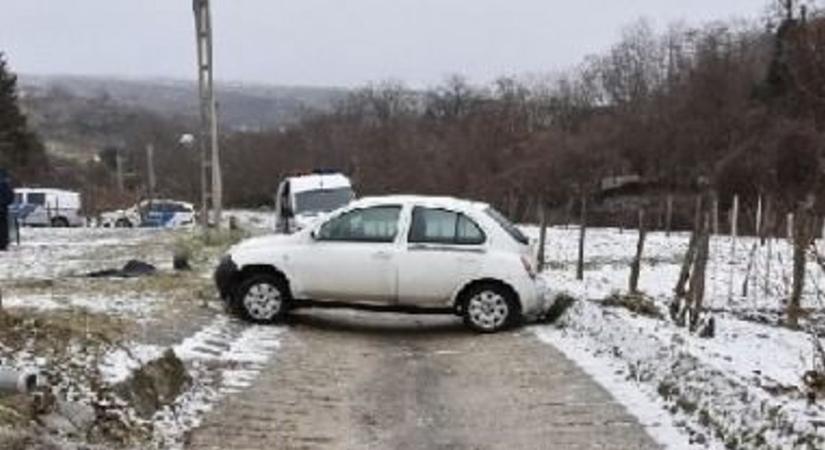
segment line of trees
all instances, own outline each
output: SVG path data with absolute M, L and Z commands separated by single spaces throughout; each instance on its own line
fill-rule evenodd
M 535 196 L 557 206 L 581 194 L 594 194 L 602 177 L 633 173 L 669 192 L 695 193 L 705 188 L 716 193 L 725 208 L 736 192 L 744 198 L 770 196 L 778 210 L 792 210 L 798 200 L 821 191 L 825 113 L 825 24 L 818 11 L 800 14 L 791 5 L 772 28 L 746 24 L 715 24 L 696 29 L 677 24 L 659 36 L 645 20 L 626 28 L 621 40 L 603 55 L 588 58 L 579 68 L 549 80 L 502 78 L 488 87 L 474 86 L 458 75 L 425 92 L 412 91 L 399 82 L 374 83 L 354 92 L 332 112 L 310 117 L 291 129 L 261 134 L 236 134 L 226 138 L 228 199 L 235 204 L 267 203 L 279 175 L 321 167 L 340 169 L 353 175 L 362 193 L 410 192 L 457 195 L 487 200 L 507 207 L 516 216 L 528 214 Z
M 48 168 L 44 147 L 38 138 L 29 128 L 26 117 L 20 110 L 18 102 L 17 77 L 9 69 L 4 55 L 0 51 L 0 167 L 10 171 L 16 178 L 24 180 L 32 178 L 38 175 Z
M 269 205 L 280 177 L 318 168 L 337 169 L 353 176 L 360 195 L 411 192 L 462 196 L 490 201 L 517 218 L 532 218 L 538 201 L 571 211 L 571 200 L 596 195 L 603 177 L 633 174 L 658 189 L 658 195 L 682 196 L 682 204 L 691 205 L 697 193 L 713 194 L 724 212 L 736 193 L 743 199 L 764 198 L 777 213 L 795 211 L 803 200 L 821 212 L 825 177 L 825 18 L 820 10 L 803 11 L 787 0 L 767 24 L 718 23 L 693 28 L 679 23 L 659 34 L 643 20 L 626 28 L 620 40 L 603 54 L 586 58 L 577 68 L 549 78 L 503 77 L 486 86 L 473 85 L 460 75 L 424 91 L 410 89 L 398 81 L 375 83 L 354 91 L 331 111 L 309 114 L 297 124 L 276 130 L 227 133 L 222 136 L 226 197 L 229 206 Z M 152 143 L 157 150 L 159 189 L 164 195 L 197 200 L 197 156 L 179 146 L 176 135 L 186 124 L 170 124 L 147 115 L 133 128 L 140 134 L 122 145 L 134 168 L 133 188 L 142 193 L 145 144 Z M 74 167 L 78 185 L 107 187 L 113 182 L 103 166 Z M 693 211 L 681 208 L 690 224 Z M 26 152 L 30 158 L 38 158 L 38 149 Z

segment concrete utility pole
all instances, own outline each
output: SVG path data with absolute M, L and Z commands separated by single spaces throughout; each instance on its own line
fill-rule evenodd
M 115 160 L 116 166 L 116 178 L 118 190 L 121 195 L 125 190 L 124 162 L 124 158 L 122 155 L 122 151 L 119 146 L 116 150 Z
M 218 141 L 217 118 L 217 109 L 213 85 L 213 54 L 211 16 L 209 0 L 193 0 L 193 11 L 195 16 L 201 124 L 199 143 L 202 155 L 202 176 L 201 180 L 202 196 L 201 218 L 203 227 L 208 227 L 210 202 L 214 213 L 214 225 L 220 229 L 222 210 L 222 179 Z M 210 180 L 211 173 L 211 194 L 209 188 Z
M 154 147 L 151 143 L 146 146 L 147 159 L 148 191 L 148 196 L 150 201 L 155 198 L 156 185 L 156 181 L 154 161 Z

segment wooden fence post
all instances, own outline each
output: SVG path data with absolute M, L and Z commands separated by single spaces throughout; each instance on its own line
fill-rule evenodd
M 585 243 L 587 224 L 587 200 L 586 195 L 583 194 L 581 198 L 580 223 L 577 269 L 577 280 L 584 280 L 584 257 Z
M 694 230 L 699 230 L 702 225 L 702 214 L 704 206 L 703 203 L 703 198 L 702 194 L 697 194 L 695 201 L 694 222 Z
M 819 236 L 820 238 L 825 239 L 825 217 L 823 217 L 822 220 L 822 229 Z
M 666 203 L 667 201 L 666 208 L 666 236 L 669 237 L 671 233 L 672 229 L 673 204 L 673 195 L 668 193 Z
M 797 211 L 794 233 L 793 260 L 793 271 L 792 292 L 788 303 L 787 318 L 788 325 L 795 328 L 799 326 L 799 317 L 802 311 L 801 306 L 801 297 L 804 289 L 806 268 L 806 257 L 809 246 L 812 240 L 813 228 L 810 223 L 815 202 L 815 197 L 809 194 L 805 200 L 798 206 Z
M 691 305 L 690 330 L 695 331 L 698 324 L 699 317 L 703 310 L 704 299 L 705 295 L 705 284 L 706 270 L 709 254 L 710 230 L 711 226 L 710 221 L 711 219 L 709 214 L 705 212 L 703 222 L 699 229 L 699 233 L 696 257 L 693 265 L 693 269 L 690 276 L 689 299 Z
M 690 272 L 697 249 L 697 240 L 698 234 L 697 230 L 693 230 L 691 235 L 687 251 L 683 261 L 676 287 L 674 291 L 677 297 L 683 297 L 686 293 L 686 289 L 687 283 L 690 277 Z
M 765 267 L 765 273 L 763 285 L 763 297 L 767 299 L 770 294 L 770 282 L 772 274 L 772 264 L 771 264 L 773 256 L 773 237 L 769 235 L 766 238 L 767 243 L 766 247 L 767 247 L 766 251 L 767 253 Z
M 762 235 L 761 231 L 762 229 L 762 216 L 763 208 L 762 197 L 761 194 L 758 198 L 758 200 L 755 221 L 755 236 L 760 239 Z
M 794 237 L 794 213 L 787 213 L 786 222 L 786 236 L 789 241 L 793 243 Z
M 544 271 L 545 265 L 545 255 L 547 231 L 547 221 L 546 206 L 543 199 L 538 199 L 540 229 L 537 256 L 537 271 L 540 272 Z
M 638 293 L 638 285 L 646 235 L 645 214 L 644 209 L 640 209 L 638 214 L 639 228 L 639 235 L 637 245 L 636 254 L 631 267 L 631 272 L 629 282 L 629 290 L 632 295 Z
M 734 195 L 730 221 L 731 219 L 730 228 L 731 244 L 729 268 L 729 275 L 728 298 L 729 302 L 733 299 L 734 285 L 734 276 L 736 260 L 736 251 L 738 232 L 739 199 L 739 195 Z

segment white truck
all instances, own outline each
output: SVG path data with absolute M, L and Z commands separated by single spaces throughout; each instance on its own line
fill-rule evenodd
M 14 190 L 14 202 L 11 207 L 11 212 L 17 219 L 20 226 L 78 227 L 84 225 L 85 220 L 81 213 L 81 197 L 79 193 L 61 189 L 39 188 L 19 188 Z
M 315 173 L 309 175 L 297 176 L 285 178 L 280 184 L 276 193 L 275 206 L 275 224 L 276 232 L 289 234 L 304 228 L 316 221 L 326 213 L 344 206 L 351 202 L 355 197 L 350 179 L 339 173 Z

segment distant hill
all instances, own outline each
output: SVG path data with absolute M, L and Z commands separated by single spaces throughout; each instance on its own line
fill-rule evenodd
M 41 76 L 21 75 L 19 83 L 25 97 L 42 97 L 54 93 L 69 94 L 62 97 L 79 97 L 151 112 L 168 118 L 185 119 L 196 119 L 198 115 L 197 82 L 192 81 L 161 79 L 130 79 L 76 76 Z M 258 130 L 275 128 L 294 122 L 310 111 L 326 111 L 347 94 L 346 89 L 336 88 L 271 86 L 258 84 L 234 83 L 216 83 L 216 94 L 219 105 L 219 120 L 223 126 L 235 130 Z

